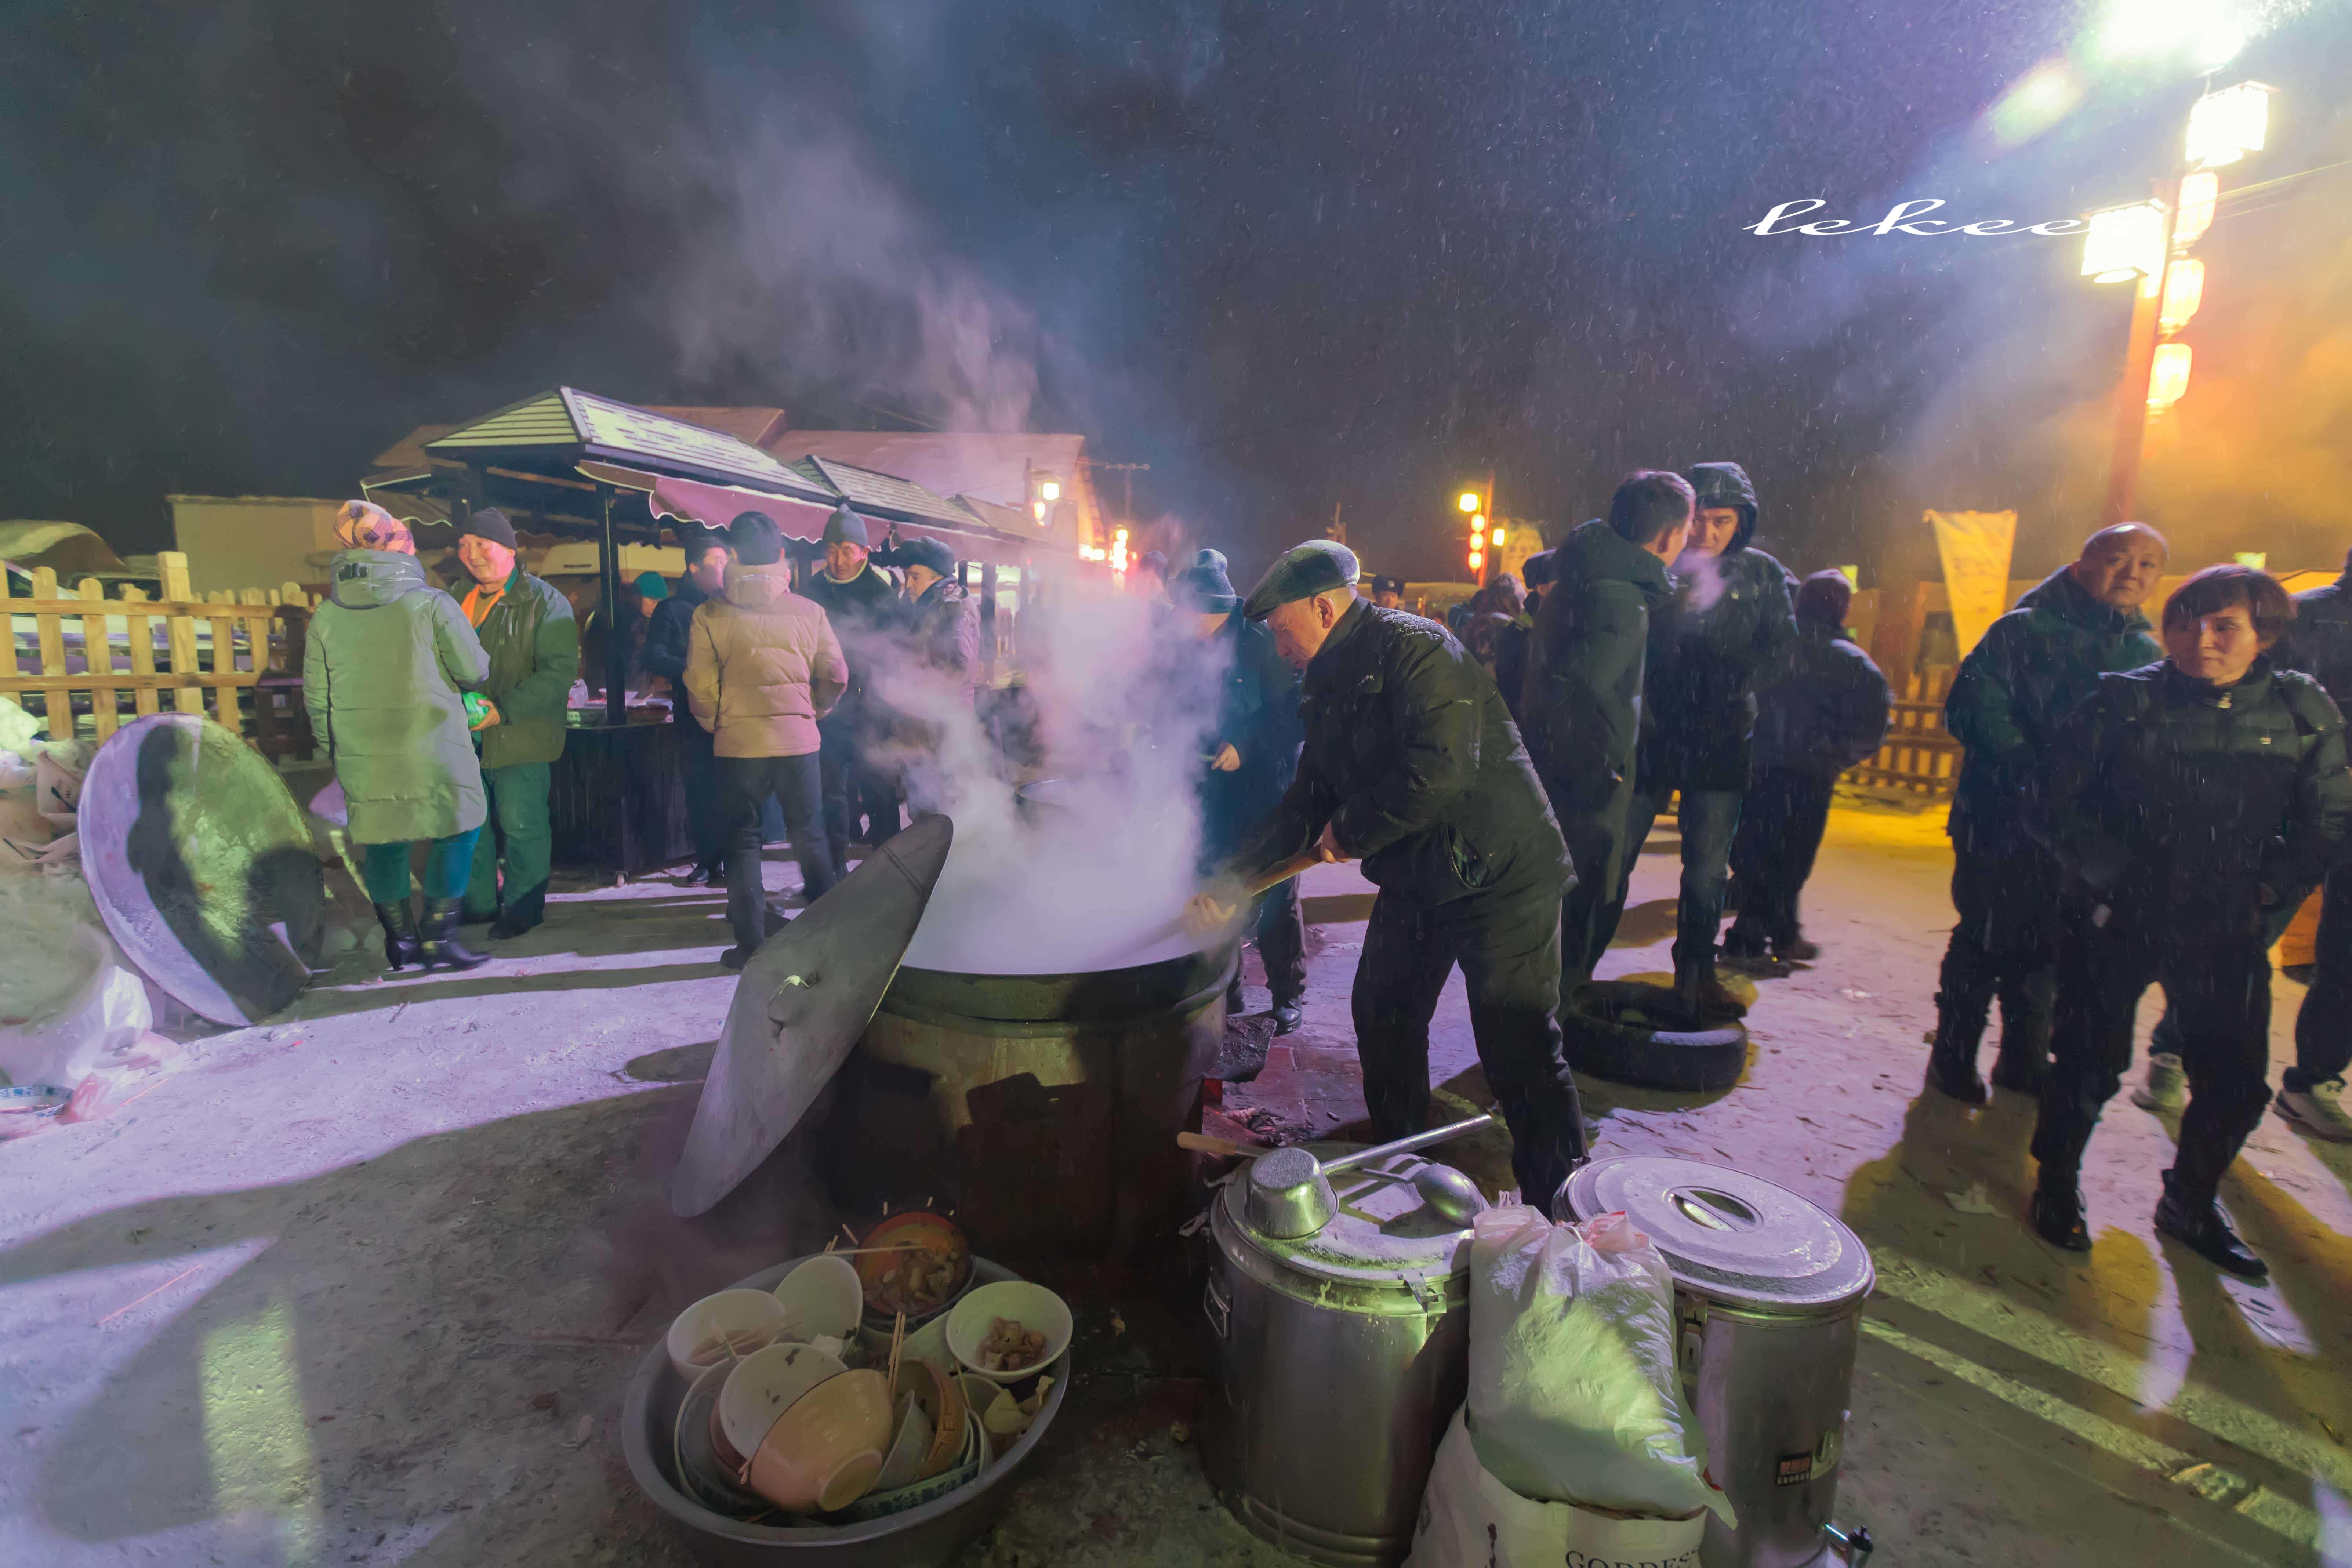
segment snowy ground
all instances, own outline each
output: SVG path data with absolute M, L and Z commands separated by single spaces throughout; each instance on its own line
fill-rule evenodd
M 474 973 L 375 981 L 348 971 L 272 1025 L 198 1040 L 192 1066 L 109 1118 L 0 1146 L 0 1563 L 668 1563 L 687 1562 L 627 1482 L 615 1427 L 625 1375 L 678 1305 L 823 1237 L 834 1217 L 812 1200 L 753 1195 L 691 1226 L 670 1221 L 661 1194 L 734 982 L 712 962 L 727 942 L 718 893 L 657 881 L 558 898 L 549 924 Z M 2119 1100 L 2093 1145 L 2085 1179 L 2098 1245 L 2087 1263 L 2055 1255 L 2021 1228 L 2032 1107 L 2007 1095 L 1976 1114 L 1919 1091 L 1949 864 L 1934 818 L 1841 809 L 1808 901 L 1822 962 L 1761 985 L 1749 1076 L 1729 1093 L 1689 1100 L 1585 1085 L 1603 1152 L 1673 1152 L 1754 1170 L 1839 1213 L 1870 1242 L 1881 1270 L 1857 1376 L 1839 1511 L 1873 1530 L 1885 1563 L 2352 1563 L 2351 1160 L 2266 1121 L 2225 1195 L 2277 1283 L 2252 1290 L 2156 1239 L 2147 1222 L 2169 1147 L 2166 1126 Z M 1081 1361 L 1092 1366 L 1003 1523 L 966 1560 L 993 1564 L 1276 1563 L 1210 1500 L 1187 1439 L 1197 1387 L 1178 1326 L 1133 1305 L 1117 1331 L 1082 1306 Z M 1338 867 L 1315 873 L 1309 1024 L 1233 1102 L 1320 1127 L 1359 1118 L 1345 1008 L 1370 889 Z M 1645 856 L 1625 934 L 1604 973 L 1664 969 L 1673 856 Z M 1432 1079 L 1477 1091 L 1457 982 L 1440 1016 Z M 2285 1061 L 2298 987 L 2280 982 L 2274 1056 Z M 1492 1141 L 1459 1152 L 1490 1179 L 1504 1167 Z

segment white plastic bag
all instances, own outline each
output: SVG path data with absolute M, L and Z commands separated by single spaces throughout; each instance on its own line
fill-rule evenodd
M 0 1028 L 0 1071 L 12 1085 L 49 1085 L 70 1089 L 79 1085 L 106 1058 L 136 1053 L 152 1025 L 152 1015 L 141 977 L 121 964 L 110 941 L 87 930 L 75 933 L 98 952 L 96 970 L 59 1010 L 36 1021 Z
M 1462 1415 L 1458 1410 L 1437 1451 L 1406 1568 L 1697 1568 L 1707 1515 L 1702 1511 L 1682 1520 L 1615 1518 L 1564 1503 L 1538 1501 L 1515 1493 L 1481 1467 Z
M 1704 1438 L 1684 1396 L 1677 1369 L 1671 1273 L 1656 1247 L 1621 1214 L 1556 1226 L 1530 1207 L 1506 1205 L 1485 1212 L 1473 1224 L 1468 1427 L 1478 1460 L 1497 1481 L 1523 1498 L 1675 1520 L 1708 1508 L 1735 1524 L 1730 1503 L 1706 1477 Z

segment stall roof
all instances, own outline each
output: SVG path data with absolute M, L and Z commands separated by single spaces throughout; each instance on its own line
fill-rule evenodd
M 1033 469 L 1055 473 L 1066 483 L 1079 482 L 1085 474 L 1084 437 L 1076 434 L 960 431 L 859 431 L 824 429 L 787 429 L 756 443 L 777 456 L 791 458 L 812 456 L 912 479 L 936 494 L 975 498 L 1017 509 L 1029 505 L 1028 478 Z
M 913 481 L 840 461 L 810 455 L 789 466 L 844 498 L 860 510 L 871 508 L 886 512 L 902 513 L 910 518 L 929 518 L 959 525 L 970 523 L 975 515 Z
M 667 475 L 747 486 L 786 496 L 833 500 L 838 492 L 734 437 L 686 420 L 567 387 L 559 387 L 459 426 L 422 445 L 427 459 L 552 463 L 566 470 L 585 458 Z

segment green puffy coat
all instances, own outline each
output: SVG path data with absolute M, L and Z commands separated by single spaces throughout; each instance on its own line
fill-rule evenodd
M 555 588 L 517 567 L 499 601 L 476 630 L 489 660 L 488 676 L 478 689 L 498 707 L 500 722 L 479 732 L 481 766 L 491 769 L 558 760 L 563 749 L 569 693 L 580 668 L 578 627 L 568 601 Z
M 490 662 L 455 600 L 428 584 L 417 559 L 405 553 L 354 550 L 333 557 L 330 598 L 310 617 L 304 664 L 304 698 L 315 737 L 328 750 L 348 804 L 350 837 L 359 844 L 394 843 L 446 837 L 482 826 L 487 802 L 460 691 L 484 679 Z

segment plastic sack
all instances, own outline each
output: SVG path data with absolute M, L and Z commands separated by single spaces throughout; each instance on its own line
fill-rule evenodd
M 20 753 L 32 744 L 40 731 L 40 723 L 13 699 L 0 699 L 0 752 Z
M 1735 1525 L 1731 1504 L 1706 1476 L 1705 1439 L 1683 1394 L 1678 1370 L 1671 1273 L 1659 1251 L 1621 1212 L 1578 1224 L 1553 1224 L 1530 1207 L 1505 1205 L 1476 1216 L 1473 1236 L 1467 1426 L 1480 1464 L 1510 1491 L 1537 1501 L 1582 1504 L 1635 1515 L 1679 1519 L 1706 1508 Z
M 1620 1518 L 1562 1503 L 1527 1499 L 1505 1486 L 1481 1466 L 1462 1414 L 1458 1410 L 1438 1448 L 1405 1568 L 1558 1568 L 1564 1563 L 1581 1568 L 1698 1568 L 1707 1514 L 1702 1511 L 1680 1520 Z
M 152 1025 L 152 1013 L 141 978 L 120 963 L 110 941 L 85 929 L 75 933 L 97 957 L 94 972 L 58 1010 L 34 1021 L 0 1028 L 0 1071 L 10 1084 L 24 1086 L 51 1085 L 70 1089 L 80 1084 L 106 1058 L 138 1051 Z

